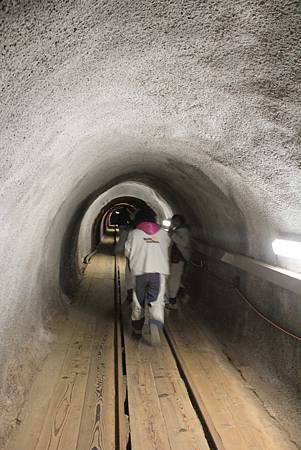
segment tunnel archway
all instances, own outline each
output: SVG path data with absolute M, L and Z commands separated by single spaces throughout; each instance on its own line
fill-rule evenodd
M 154 173 L 141 175 L 137 174 L 129 180 L 148 186 L 152 191 L 155 200 L 158 204 L 157 198 L 164 197 L 174 211 L 181 211 L 188 219 L 195 234 L 213 245 L 234 249 L 239 252 L 247 252 L 247 248 L 255 241 L 248 242 L 247 226 L 252 226 L 251 222 L 247 224 L 240 208 L 247 206 L 242 203 L 239 207 L 236 199 L 229 197 L 211 180 L 197 169 L 182 162 L 180 170 L 169 160 L 167 165 L 160 164 L 160 170 L 154 166 Z M 95 191 L 84 200 L 73 214 L 65 233 L 62 246 L 61 257 L 61 284 L 65 293 L 70 293 L 74 291 L 80 278 L 80 271 L 78 263 L 78 256 L 77 245 L 82 219 L 91 204 L 112 188 L 122 182 L 124 178 L 118 177 L 116 182 L 112 181 L 105 189 Z M 184 184 L 183 179 L 190 181 Z M 257 248 L 262 250 L 256 241 Z M 152 163 L 156 162 L 152 156 Z M 89 249 L 86 254 L 90 252 L 90 242 Z M 253 200 L 250 195 L 249 201 Z M 230 209 L 231 215 L 227 214 Z M 264 232 L 267 232 L 267 225 Z M 125 179 L 129 178 L 128 174 Z
M 93 224 L 92 230 L 91 243 L 91 250 L 93 251 L 101 240 L 101 238 L 105 230 L 105 220 L 107 215 L 113 210 L 119 206 L 128 207 L 132 211 L 133 215 L 135 211 L 139 209 L 152 209 L 146 202 L 138 198 L 128 196 L 116 198 L 110 202 L 100 211 Z
M 271 1 L 179 2 L 175 0 L 168 2 L 101 2 L 86 0 L 77 5 L 67 2 L 3 1 L 0 20 L 2 70 L 1 89 L 1 254 L 6 267 L 0 274 L 1 297 L 0 306 L 0 401 L 7 413 L 1 419 L 0 427 L 7 433 L 18 414 L 33 373 L 48 350 L 52 336 L 47 327 L 50 319 L 66 308 L 83 276 L 82 260 L 93 248 L 97 240 L 90 238 L 97 215 L 105 203 L 126 195 L 140 198 L 165 217 L 176 211 L 187 216 L 194 239 L 222 254 L 226 252 L 283 269 L 300 270 L 300 264 L 274 255 L 272 245 L 273 239 L 283 236 L 300 236 L 301 222 L 300 173 L 300 14 L 298 1 Z M 261 365 L 297 385 L 301 359 L 299 347 L 272 331 L 212 282 L 200 287 L 215 300 L 208 304 L 216 333 L 220 332 L 226 342 L 241 342 L 250 358 L 245 363 L 257 368 Z M 211 269 L 232 282 L 239 275 L 246 293 L 262 311 L 280 320 L 283 326 L 295 329 L 301 316 L 300 300 L 297 294 L 217 260 L 211 260 Z

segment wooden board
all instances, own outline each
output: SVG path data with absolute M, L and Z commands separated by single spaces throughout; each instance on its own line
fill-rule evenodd
M 70 347 L 63 365 L 62 371 L 57 382 L 50 404 L 36 449 L 37 450 L 62 450 L 68 448 L 72 449 L 76 448 L 85 390 L 86 386 L 93 335 L 95 331 L 95 323 L 83 323 Z
M 162 334 L 162 344 L 158 347 L 151 347 L 144 339 L 138 340 L 126 332 L 125 339 L 127 380 L 129 404 L 131 439 L 133 450 L 148 449 L 200 450 L 210 450 L 199 420 L 191 404 L 187 391 L 181 378 L 173 356 L 166 340 Z M 147 447 L 141 447 L 143 441 Z
M 52 349 L 36 377 L 21 416 L 21 424 L 9 443 L 8 450 L 44 450 L 48 449 L 81 450 L 98 449 L 115 450 L 115 438 L 114 332 L 113 257 L 97 255 L 96 259 L 98 266 L 85 276 L 79 292 L 74 299 L 74 303 L 69 309 L 69 317 L 64 319 L 56 334 L 56 342 L 52 345 Z M 96 279 L 91 273 L 102 270 L 106 278 Z
M 118 401 L 118 445 L 121 450 L 126 449 L 128 438 L 129 433 L 128 424 L 128 418 L 126 418 L 125 413 L 126 387 L 126 378 L 123 372 L 123 360 L 122 356 L 123 348 L 120 323 L 119 318 L 117 321 L 117 334 L 116 339 L 118 350 L 116 361 L 117 363 L 116 371 L 117 369 L 117 379 Z
M 92 354 L 81 420 L 77 445 L 77 450 L 115 450 L 116 433 L 115 414 L 115 385 L 114 381 L 115 377 L 114 354 L 114 310 L 113 287 L 113 280 L 108 278 L 104 280 L 93 277 L 90 286 L 89 294 L 86 300 L 87 307 L 92 315 L 97 318 L 97 323 L 95 337 L 92 349 Z M 113 261 L 106 258 L 102 268 L 106 272 L 113 270 Z M 98 254 L 92 261 L 92 269 L 94 264 L 95 260 L 101 263 L 101 259 Z
M 111 324 L 105 325 L 99 322 L 92 348 L 92 354 L 83 410 L 82 414 L 78 440 L 76 448 L 79 450 L 87 449 L 85 450 L 115 450 L 115 423 L 114 419 L 115 409 L 114 365 L 114 334 Z
M 206 440 L 198 418 L 197 417 L 187 394 L 186 388 L 183 382 L 180 378 L 178 374 L 173 371 L 164 375 L 155 377 L 155 382 L 160 402 L 162 412 L 165 422 L 170 444 L 173 450 L 209 450 L 208 444 Z
M 133 450 L 170 450 L 171 448 L 169 441 L 165 422 L 162 413 L 150 363 L 140 363 L 138 364 L 132 364 L 127 366 L 128 395 L 129 397 L 130 423 L 131 442 Z
M 35 448 L 37 444 L 49 405 L 52 396 L 54 391 L 57 379 L 61 371 L 70 343 L 73 338 L 75 330 L 78 326 L 79 322 L 79 317 L 77 312 L 68 317 L 56 317 L 60 322 L 59 327 L 56 327 L 57 335 L 55 342 L 52 344 L 50 353 L 45 360 L 41 369 L 36 376 L 28 396 L 26 405 L 23 409 L 20 416 L 20 424 L 18 428 L 11 438 L 6 448 L 8 450 L 20 450 L 20 442 L 22 442 L 22 450 L 31 450 Z
M 203 412 L 210 429 L 219 449 L 239 450 L 243 449 L 250 450 L 296 450 L 295 446 L 278 426 L 276 422 L 270 417 L 248 386 L 230 364 L 220 350 L 196 324 L 191 314 L 187 313 L 180 321 L 176 314 L 169 314 L 167 331 L 198 403 Z

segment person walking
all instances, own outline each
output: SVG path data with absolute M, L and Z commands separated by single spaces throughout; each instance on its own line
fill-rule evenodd
M 148 210 L 138 212 L 135 217 L 136 229 L 130 232 L 125 243 L 125 254 L 128 258 L 131 271 L 133 275 L 133 284 L 132 321 L 132 329 L 135 334 L 141 335 L 145 317 L 145 307 L 149 307 L 149 313 L 151 337 L 152 344 L 156 345 L 160 343 L 160 335 L 159 330 L 163 327 L 164 321 L 164 299 L 166 284 L 166 279 L 169 274 L 169 256 L 168 252 L 170 243 L 170 239 L 167 232 L 160 227 L 156 222 L 156 218 L 155 214 Z
M 125 255 L 125 243 L 128 237 L 130 231 L 134 229 L 134 224 L 132 219 L 131 214 L 128 210 L 124 210 L 120 215 L 119 222 L 119 238 L 118 242 L 114 245 L 114 255 Z M 127 297 L 125 300 L 126 302 L 131 303 L 133 298 L 133 285 L 132 274 L 129 267 L 129 263 L 128 258 L 126 258 L 125 265 L 125 284 L 127 292 Z
M 191 258 L 191 239 L 190 232 L 185 217 L 179 214 L 172 216 L 169 234 L 172 242 L 170 253 L 170 274 L 168 282 L 168 289 L 169 301 L 166 307 L 169 309 L 177 309 L 177 297 L 181 284 L 182 277 L 186 262 Z

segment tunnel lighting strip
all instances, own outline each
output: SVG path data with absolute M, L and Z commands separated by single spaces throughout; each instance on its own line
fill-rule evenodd
M 238 268 L 272 283 L 297 294 L 301 296 L 301 274 L 296 272 L 290 271 L 277 266 L 270 265 L 248 257 L 237 254 L 231 253 L 221 249 L 212 247 L 195 240 L 195 246 L 198 252 L 209 257 L 220 261 Z
M 277 255 L 291 258 L 301 260 L 301 242 L 279 239 L 275 239 L 272 244 L 273 252 Z

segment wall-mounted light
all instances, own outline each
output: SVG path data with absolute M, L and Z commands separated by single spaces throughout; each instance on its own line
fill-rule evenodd
M 275 239 L 272 244 L 272 246 L 273 250 L 276 255 L 283 256 L 296 259 L 301 260 L 301 242 L 287 240 L 281 239 Z
M 166 228 L 170 228 L 171 222 L 169 219 L 164 219 L 162 222 L 163 227 Z

